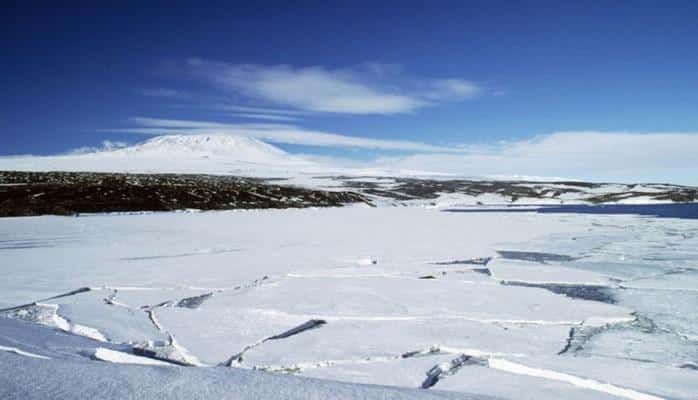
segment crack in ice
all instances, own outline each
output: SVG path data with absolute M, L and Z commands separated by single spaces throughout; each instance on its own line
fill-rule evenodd
M 235 354 L 221 365 L 231 367 L 242 363 L 244 354 L 250 350 L 255 348 L 268 341 L 287 338 L 309 330 L 318 328 L 327 323 L 326 321 L 321 319 L 310 319 L 304 323 L 278 334 L 267 337 L 244 347 L 241 351 Z
M 576 387 L 596 391 L 631 400 L 663 400 L 663 398 L 631 389 L 592 379 L 546 369 L 532 367 L 522 364 L 513 362 L 496 356 L 479 354 L 469 354 L 465 352 L 448 362 L 436 365 L 426 372 L 427 377 L 420 387 L 426 389 L 432 387 L 441 380 L 460 371 L 464 367 L 470 365 L 478 365 L 514 374 L 529 376 L 566 383 Z
M 22 350 L 17 348 L 4 346 L 0 345 L 0 351 L 2 351 L 28 357 L 42 359 L 50 360 L 52 358 L 44 356 L 28 352 Z

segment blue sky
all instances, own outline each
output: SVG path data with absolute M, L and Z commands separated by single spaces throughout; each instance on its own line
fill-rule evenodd
M 0 27 L 3 47 L 0 77 L 3 93 L 0 106 L 0 154 L 54 154 L 111 140 L 133 143 L 158 133 L 249 133 L 293 151 L 360 160 L 407 157 L 406 166 L 422 167 L 415 161 L 441 154 L 458 170 L 458 154 L 478 152 L 500 157 L 528 145 L 559 143 L 563 152 L 585 138 L 600 140 L 588 152 L 606 151 L 601 160 L 615 156 L 606 146 L 638 143 L 632 160 L 622 155 L 625 164 L 651 158 L 656 167 L 639 175 L 648 179 L 691 181 L 690 151 L 697 152 L 698 112 L 698 5 L 694 2 L 465 2 L 437 2 L 427 7 L 424 2 L 351 2 L 329 4 L 314 2 L 219 3 L 205 7 L 195 2 L 173 2 L 167 7 L 125 1 L 111 6 L 31 7 L 27 1 L 3 11 Z M 538 175 L 575 174 L 575 170 L 555 169 L 522 160 L 510 165 Z M 670 140 L 676 145 L 658 155 L 656 144 Z M 578 162 L 598 163 L 584 153 Z M 621 131 L 631 139 L 612 137 Z

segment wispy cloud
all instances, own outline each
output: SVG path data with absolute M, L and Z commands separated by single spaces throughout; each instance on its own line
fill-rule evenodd
M 303 116 L 312 114 L 311 112 L 296 110 L 262 107 L 245 106 L 235 105 L 217 105 L 216 109 L 224 110 L 233 112 L 252 113 L 257 113 L 273 115 Z
M 143 96 L 153 97 L 171 99 L 185 99 L 189 97 L 189 94 L 185 92 L 173 89 L 163 88 L 148 88 L 139 90 Z
M 227 111 L 232 117 L 251 119 L 288 122 L 292 121 L 296 121 L 306 116 L 312 115 L 313 113 L 305 111 L 294 110 L 274 108 L 231 105 L 220 105 L 215 107 L 218 110 Z
M 383 150 L 392 150 L 416 152 L 461 152 L 461 149 L 438 146 L 412 141 L 372 139 L 312 130 L 289 124 L 259 123 L 225 123 L 171 119 L 165 119 L 142 117 L 134 117 L 129 120 L 137 126 L 131 128 L 117 129 L 107 129 L 103 131 L 112 131 L 138 133 L 154 135 L 175 134 L 224 134 L 249 136 L 268 141 L 278 143 L 330 147 L 361 148 Z
M 68 152 L 67 154 L 74 155 L 92 153 L 99 151 L 106 151 L 113 150 L 125 147 L 129 144 L 125 143 L 127 142 L 107 140 L 101 141 L 101 146 L 85 146 L 74 149 Z
M 421 108 L 448 101 L 459 101 L 478 96 L 483 90 L 475 83 L 459 78 L 420 79 L 407 77 L 396 68 L 385 67 L 380 64 L 369 64 L 356 68 L 330 69 L 319 66 L 301 68 L 284 65 L 233 64 L 195 59 L 190 59 L 187 64 L 198 75 L 222 89 L 250 99 L 302 111 L 351 114 L 392 114 L 409 113 Z
M 451 78 L 453 79 L 438 79 L 426 82 L 426 89 L 424 92 L 424 97 L 431 100 L 438 101 L 459 101 L 477 96 L 481 93 L 482 89 L 472 82 L 461 79 Z
M 504 141 L 495 143 L 442 146 L 412 141 L 375 139 L 345 135 L 308 129 L 291 124 L 275 123 L 228 123 L 137 117 L 131 119 L 135 127 L 115 131 L 157 135 L 168 134 L 224 134 L 249 136 L 275 143 L 344 148 L 371 149 L 381 151 L 400 151 L 410 153 L 405 156 L 385 156 L 362 165 L 393 169 L 417 170 L 471 176 L 530 176 L 615 181 L 660 181 L 691 184 L 697 184 L 698 166 L 695 161 L 695 155 L 698 151 L 698 133 L 626 132 L 609 132 L 587 131 L 558 132 L 515 141 Z
M 234 117 L 250 119 L 264 120 L 273 121 L 295 121 L 299 118 L 285 115 L 267 114 L 243 113 L 231 113 L 230 115 Z
M 483 146 L 462 146 L 463 154 L 416 154 L 405 157 L 380 159 L 378 163 L 395 167 L 446 172 L 467 175 L 497 175 L 566 176 L 571 178 L 619 181 L 643 181 L 652 180 L 679 181 L 697 184 L 694 176 L 698 176 L 698 165 L 695 161 L 695 155 L 698 151 L 698 133 L 645 133 L 579 131 L 575 132 L 561 132 L 540 136 L 527 140 L 504 142 Z

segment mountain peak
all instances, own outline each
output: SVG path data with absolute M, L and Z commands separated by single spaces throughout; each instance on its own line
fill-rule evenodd
M 167 135 L 154 137 L 136 145 L 109 152 L 113 154 L 134 155 L 153 157 L 176 157 L 199 158 L 227 158 L 239 160 L 262 162 L 275 161 L 281 158 L 292 158 L 289 154 L 274 146 L 252 137 L 219 134 L 217 135 Z

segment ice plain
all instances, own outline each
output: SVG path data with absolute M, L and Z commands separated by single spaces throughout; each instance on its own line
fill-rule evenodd
M 109 382 L 100 397 L 208 397 L 253 398 L 263 394 L 268 398 L 425 397 L 571 398 L 692 399 L 698 391 L 698 321 L 694 310 L 698 304 L 698 221 L 619 215 L 444 213 L 437 208 L 356 206 L 347 208 L 11 218 L 0 220 L 2 280 L 0 284 L 0 349 L 3 398 L 40 398 L 60 389 L 64 397 L 85 398 L 98 392 L 97 382 Z M 34 390 L 20 387 L 38 381 L 45 383 Z M 161 379 L 182 391 L 155 384 Z M 68 370 L 81 372 L 84 380 L 69 375 Z

